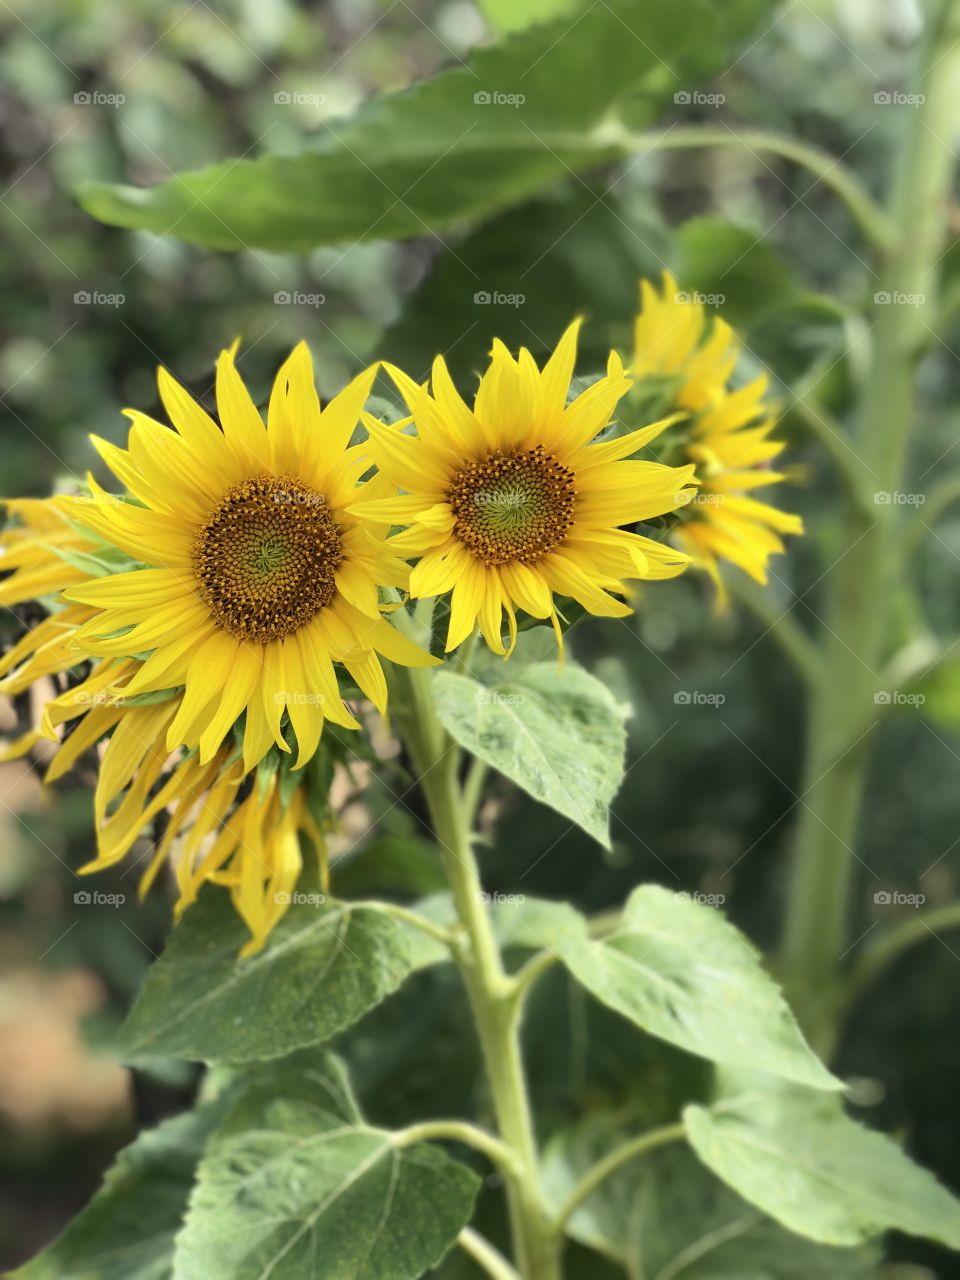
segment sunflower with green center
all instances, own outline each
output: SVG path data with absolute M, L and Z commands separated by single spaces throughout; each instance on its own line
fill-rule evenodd
M 802 534 L 802 519 L 749 496 L 756 489 L 785 481 L 788 475 L 769 466 L 784 450 L 786 443 L 771 438 L 777 418 L 766 397 L 768 381 L 764 374 L 733 390 L 730 384 L 739 358 L 739 342 L 731 329 L 718 315 L 709 320 L 704 305 L 692 295 L 679 292 L 673 275 L 664 271 L 662 294 L 647 280 L 640 281 L 641 307 L 634 327 L 634 358 L 630 370 L 641 388 L 647 383 L 690 418 L 682 433 L 685 459 L 695 464 L 699 487 L 676 528 L 676 540 L 711 577 L 716 586 L 720 605 L 727 601 L 718 561 L 727 559 L 763 586 L 767 583 L 769 558 L 786 550 L 780 534 Z
M 380 473 L 402 491 L 401 496 L 354 502 L 350 509 L 366 517 L 406 527 L 387 544 L 395 553 L 419 559 L 410 576 L 410 595 L 419 598 L 452 594 L 446 651 L 455 650 L 478 626 L 489 647 L 504 656 L 515 644 L 517 610 L 552 623 L 562 646 L 556 598 L 572 599 L 593 615 L 628 616 L 625 579 L 668 579 L 684 571 L 687 556 L 622 526 L 658 517 L 683 505 L 695 471 L 692 464 L 676 468 L 632 458 L 668 425 L 668 420 L 597 441 L 630 385 L 617 356 L 611 354 L 607 374 L 568 403 L 580 321 L 569 326 L 542 371 L 525 348 L 515 357 L 497 340 L 471 409 L 457 393 L 443 358 L 434 361 L 430 388 L 420 386 L 397 368 L 386 366 L 408 405 L 411 417 L 391 426 L 365 414 L 371 452 Z M 502 635 L 504 613 L 510 637 L 506 646 Z M 416 435 L 404 430 L 413 421 Z
M 349 443 L 377 370 L 369 368 L 321 409 L 314 385 L 310 354 L 302 342 L 282 366 L 270 397 L 266 426 L 236 371 L 232 350 L 221 353 L 215 378 L 219 426 L 164 369 L 159 374 L 160 395 L 174 429 L 134 410 L 126 450 L 95 438 L 93 443 L 134 499 L 120 502 L 90 480 L 91 499 L 63 498 L 60 506 L 73 520 L 141 565 L 68 588 L 63 597 L 95 611 L 76 633 L 74 642 L 84 655 L 98 660 L 146 656 L 122 688 L 126 698 L 172 688 L 183 689 L 165 732 L 166 748 L 198 748 L 201 765 L 212 759 L 237 722 L 243 718 L 243 767 L 253 769 L 272 747 L 289 753 L 284 712 L 296 739 L 298 769 L 315 754 L 325 719 L 353 730 L 360 726 L 343 702 L 334 665 L 339 663 L 379 711 L 386 707 L 386 684 L 378 654 L 405 665 L 430 665 L 434 661 L 382 618 L 379 588 L 405 586 L 408 568 L 386 544 L 387 525 L 352 511 L 359 496 L 390 491 L 381 478 L 360 482 L 369 465 L 366 449 Z

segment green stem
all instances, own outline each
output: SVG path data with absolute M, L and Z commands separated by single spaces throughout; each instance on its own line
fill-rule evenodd
M 364 909 L 388 915 L 424 933 L 447 946 L 453 946 L 458 936 L 457 932 L 429 920 L 418 913 L 394 903 L 363 899 L 354 904 Z
M 665 132 L 636 133 L 617 122 L 609 122 L 599 127 L 598 141 L 631 151 L 643 153 L 661 149 L 685 149 L 713 147 L 733 147 L 760 158 L 764 154 L 779 156 L 805 168 L 844 202 L 870 242 L 879 247 L 889 244 L 892 238 L 892 222 L 851 171 L 836 157 L 821 149 L 775 133 L 759 130 L 736 132 L 725 126 L 676 126 Z
M 823 636 L 818 650 L 821 676 L 810 701 L 807 754 L 789 889 L 781 972 L 800 1017 L 816 1046 L 826 1053 L 832 1048 L 838 1008 L 838 974 L 848 946 L 856 836 L 868 758 L 868 732 L 853 749 L 837 754 L 837 728 L 869 717 L 879 669 L 889 650 L 899 531 L 896 504 L 878 504 L 870 515 L 854 505 L 845 517 L 842 555 L 827 575 Z M 910 113 L 901 142 L 890 210 L 896 234 L 879 259 L 878 293 L 924 299 L 918 304 L 876 303 L 870 368 L 859 409 L 854 445 L 882 492 L 902 489 L 907 439 L 912 420 L 916 367 L 928 337 L 927 317 L 933 313 L 954 157 L 943 139 L 950 139 L 955 109 L 954 83 L 960 59 L 949 5 L 937 9 L 921 59 L 917 88 L 921 105 Z
M 580 1205 L 590 1197 L 605 1180 L 627 1163 L 637 1157 L 666 1144 L 685 1139 L 686 1130 L 682 1121 L 641 1134 L 615 1148 L 593 1166 L 578 1183 L 558 1213 L 556 1219 L 557 1228 L 561 1230 Z
M 503 1173 L 508 1176 L 517 1172 L 512 1150 L 494 1135 L 476 1125 L 453 1119 L 442 1119 L 434 1121 L 428 1121 L 409 1126 L 395 1133 L 393 1140 L 398 1147 L 406 1147 L 417 1143 L 438 1140 L 456 1141 L 468 1146 L 486 1156 Z
M 512 1266 L 487 1239 L 471 1228 L 467 1227 L 460 1232 L 458 1239 L 459 1246 L 494 1280 L 522 1280 L 518 1272 Z
M 934 484 L 926 495 L 926 501 L 918 507 L 904 541 L 903 559 L 906 564 L 915 554 L 926 537 L 947 511 L 956 503 L 960 502 L 960 474 L 951 474 Z
M 510 1153 L 510 1169 L 504 1173 L 516 1265 L 524 1280 L 561 1280 L 561 1245 L 555 1236 L 540 1186 L 538 1152 L 522 1062 L 520 1042 L 520 1009 L 513 980 L 505 971 L 490 920 L 472 847 L 468 810 L 458 779 L 459 750 L 443 729 L 434 712 L 430 671 L 398 668 L 394 676 L 403 687 L 395 715 L 425 795 L 462 931 L 454 953 L 467 989 L 491 1091 L 500 1139 Z
M 814 370 L 809 379 L 791 389 L 795 399 L 786 407 L 785 416 L 795 418 L 815 437 L 832 459 L 837 473 L 844 484 L 850 499 L 866 514 L 873 515 L 873 486 L 862 461 L 848 441 L 843 427 L 815 398 L 809 388 L 818 378 L 819 372 Z
M 860 960 L 853 968 L 844 986 L 844 1006 L 848 1007 L 892 964 L 904 953 L 920 943 L 937 936 L 938 930 L 951 930 L 960 928 L 960 902 L 952 902 L 941 907 L 918 912 L 912 917 L 889 929 L 875 941 L 864 948 Z
M 779 646 L 806 685 L 812 688 L 819 678 L 819 668 L 815 644 L 787 610 L 770 599 L 769 594 L 738 571 L 725 575 L 724 580 L 731 594 L 747 607 L 765 627 L 765 631 Z

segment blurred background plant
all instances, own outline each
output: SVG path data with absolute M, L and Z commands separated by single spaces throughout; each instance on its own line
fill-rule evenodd
M 97 223 L 74 202 L 73 189 L 91 178 L 148 185 L 232 155 L 289 154 L 330 141 L 331 123 L 377 91 L 396 89 L 460 60 L 520 6 L 368 0 L 325 4 L 46 2 L 0 4 L 0 275 L 5 303 L 0 324 L 0 383 L 5 494 L 43 494 L 91 466 L 88 430 L 119 441 L 124 405 L 155 409 L 154 368 L 161 361 L 206 397 L 219 347 L 242 334 L 244 376 L 261 399 L 282 356 L 306 335 L 325 390 L 374 355 L 395 358 L 418 375 L 440 349 L 463 379 L 480 365 L 493 333 L 542 355 L 576 311 L 588 313 L 588 353 L 628 345 L 638 277 L 673 265 L 682 282 L 711 296 L 744 337 L 747 369 L 768 365 L 784 385 L 815 381 L 825 410 L 842 419 L 863 376 L 868 330 L 855 308 L 873 294 L 872 274 L 829 182 L 746 148 L 653 150 L 587 178 L 565 175 L 547 193 L 467 228 L 390 243 L 373 239 L 297 254 L 245 250 L 231 255 Z M 705 581 L 692 575 L 661 588 L 633 620 L 577 625 L 574 649 L 633 705 L 627 778 L 614 809 L 612 855 L 552 814 L 505 790 L 495 838 L 483 854 L 489 889 L 572 899 L 585 909 L 602 911 L 643 880 L 721 896 L 733 918 L 767 951 L 777 947 L 786 881 L 788 837 L 801 809 L 802 701 L 796 675 L 775 656 L 775 618 L 789 607 L 801 628 L 814 618 L 823 568 L 839 555 L 838 489 L 820 425 L 786 391 L 784 427 L 800 488 L 790 495 L 810 534 L 776 562 L 764 603 L 716 618 Z M 87 1198 L 117 1147 L 192 1091 L 192 1074 L 172 1069 L 135 1081 L 101 1052 L 169 929 L 161 895 L 141 906 L 122 870 L 95 887 L 126 898 L 120 905 L 78 902 L 74 868 L 90 856 L 91 797 L 80 776 L 44 795 L 30 766 L 7 763 L 0 779 L 0 1130 L 0 1266 L 33 1254 Z M 833 152 L 876 192 L 909 103 L 900 100 L 918 17 L 909 2 L 800 0 L 763 23 L 725 73 L 668 109 L 661 126 L 764 124 Z M 952 1096 L 960 1052 L 948 1031 L 960 1013 L 959 944 L 944 933 L 907 952 L 855 1005 L 835 1059 L 880 1127 L 905 1134 L 912 1154 L 954 1188 L 960 1186 L 960 1131 Z M 916 704 L 896 705 L 875 742 L 861 840 L 870 862 L 855 891 L 852 948 L 919 894 L 930 907 L 957 898 L 956 776 L 960 751 L 960 679 L 947 670 Z M 351 1036 L 361 1097 L 389 1120 L 383 1073 L 404 1072 L 405 1089 L 429 1098 L 439 1077 L 420 1078 L 417 1053 L 431 1037 L 442 1078 L 474 1079 L 445 980 L 427 975 L 399 1003 L 370 1017 L 393 1023 L 391 1062 L 363 1023 Z M 946 504 L 917 508 L 936 533 L 923 541 L 900 598 L 904 634 L 960 630 L 960 509 Z M 342 847 L 360 849 L 368 888 L 417 892 L 431 887 L 429 862 L 415 857 L 419 815 L 368 789 L 354 806 Z M 957 328 L 946 326 L 924 367 L 913 470 L 924 493 L 947 472 L 957 491 Z M 585 1013 L 562 1071 L 545 1051 L 534 1086 L 546 1107 L 568 1108 L 575 1080 L 621 1100 L 632 1084 L 621 1063 L 590 1063 Z M 957 1261 L 929 1244 L 895 1239 L 891 1255 L 943 1277 L 960 1275 Z M 945 260 L 948 303 L 960 259 L 952 249 Z M 556 1026 L 532 1043 L 568 1043 Z M 369 857 L 371 814 L 385 814 Z

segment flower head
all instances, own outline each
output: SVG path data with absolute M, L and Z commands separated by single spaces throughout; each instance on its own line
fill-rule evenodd
M 491 649 L 504 655 L 503 620 L 505 612 L 512 649 L 518 609 L 537 619 L 550 619 L 560 637 L 557 598 L 570 598 L 594 615 L 623 616 L 632 611 L 622 599 L 626 579 L 663 579 L 681 573 L 687 562 L 686 555 L 622 527 L 659 516 L 682 505 L 694 466 L 674 468 L 632 457 L 665 428 L 665 421 L 596 442 L 631 383 L 613 354 L 606 375 L 568 402 L 576 355 L 579 320 L 569 327 L 542 371 L 525 348 L 515 357 L 497 340 L 471 408 L 456 391 L 442 357 L 434 362 L 430 389 L 419 386 L 399 369 L 388 366 L 413 418 L 388 426 L 365 414 L 372 454 L 381 473 L 403 492 L 403 496 L 362 502 L 350 508 L 367 516 L 407 527 L 388 541 L 395 553 L 420 558 L 410 576 L 410 594 L 418 598 L 452 593 L 446 651 L 454 650 L 478 625 Z M 416 436 L 402 429 L 413 420 Z
M 201 764 L 211 759 L 242 716 L 244 768 L 254 768 L 272 747 L 291 752 L 285 720 L 296 741 L 298 768 L 316 751 L 325 719 L 354 730 L 359 724 L 344 704 L 333 663 L 341 664 L 361 691 L 382 711 L 387 690 L 378 655 L 413 666 L 433 661 L 382 619 L 378 587 L 405 585 L 408 569 L 386 544 L 387 527 L 350 511 L 360 492 L 384 493 L 382 481 L 359 482 L 368 464 L 364 450 L 348 444 L 376 372 L 363 373 L 322 409 L 315 392 L 309 350 L 301 343 L 280 370 L 271 395 L 266 428 L 235 368 L 232 350 L 220 355 L 216 385 L 220 426 L 162 369 L 159 390 L 174 430 L 134 410 L 126 450 L 95 439 L 103 457 L 134 499 L 120 502 L 90 481 L 92 499 L 62 499 L 69 517 L 130 557 L 125 569 L 70 588 L 64 598 L 94 610 L 74 638 L 78 648 L 91 659 L 142 658 L 122 692 L 127 697 L 173 688 L 183 690 L 164 739 L 168 748 L 198 748 Z
M 61 778 L 91 747 L 102 751 L 95 795 L 99 856 L 80 870 L 95 871 L 124 859 L 163 812 L 167 823 L 143 883 L 144 890 L 169 856 L 176 864 L 183 908 L 206 879 L 227 885 L 257 949 L 285 910 L 302 863 L 301 836 L 323 851 L 316 815 L 327 802 L 298 772 L 323 748 L 324 720 L 359 729 L 339 687 L 336 665 L 382 711 L 387 687 L 378 655 L 409 666 L 435 662 L 382 618 L 379 587 L 405 584 L 409 569 L 386 545 L 387 526 L 347 510 L 357 495 L 385 493 L 383 480 L 359 481 L 368 464 L 364 450 L 348 445 L 375 372 L 364 373 L 321 410 L 306 348 L 301 344 L 281 369 L 271 397 L 266 428 L 235 370 L 232 351 L 223 353 L 217 369 L 218 426 L 166 372 L 160 375 L 161 394 L 175 430 L 134 411 L 126 449 L 94 442 L 128 492 L 116 497 L 89 480 L 89 495 L 7 502 L 12 524 L 0 534 L 0 603 L 13 607 L 40 599 L 44 613 L 0 660 L 0 692 L 17 696 L 36 685 L 46 696 L 38 723 L 7 748 L 6 757 L 22 755 L 44 738 L 57 745 L 45 779 Z
M 781 535 L 803 533 L 801 518 L 750 497 L 752 490 L 786 480 L 786 474 L 769 468 L 786 444 L 771 437 L 776 421 L 774 410 L 766 399 L 767 381 L 765 374 L 735 389 L 730 384 L 739 358 L 739 342 L 730 327 L 718 315 L 709 320 L 703 303 L 694 295 L 678 292 L 676 279 L 664 271 L 662 294 L 648 280 L 641 281 L 641 310 L 635 321 L 635 350 L 630 372 L 638 379 L 641 390 L 647 381 L 655 385 L 660 401 L 687 412 L 687 424 L 682 432 L 682 458 L 695 464 L 699 485 L 676 528 L 677 541 L 714 580 L 721 604 L 726 599 L 717 561 L 725 558 L 762 584 L 766 584 L 769 556 L 785 551 Z

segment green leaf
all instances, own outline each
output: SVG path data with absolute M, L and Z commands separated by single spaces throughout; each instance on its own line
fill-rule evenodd
M 827 1247 L 798 1237 L 752 1207 L 704 1168 L 687 1148 L 667 1148 L 636 1158 L 605 1180 L 568 1220 L 567 1234 L 621 1265 L 633 1280 L 680 1276 L 685 1280 L 865 1280 L 876 1275 L 877 1259 L 872 1250 Z M 625 1138 L 622 1115 L 600 1111 L 555 1135 L 544 1152 L 543 1175 L 547 1196 L 554 1208 L 559 1208 L 591 1166 Z
M 489 911 L 495 936 L 501 949 L 558 951 L 561 938 L 585 939 L 588 933 L 585 918 L 570 904 L 531 897 L 518 893 L 491 892 L 483 895 Z M 434 894 L 414 905 L 415 912 L 433 923 L 449 927 L 457 924 L 457 913 L 450 893 Z M 449 948 L 438 942 L 432 952 L 426 947 L 422 949 L 423 959 L 417 968 L 452 959 Z
M 955 731 L 960 725 L 960 659 L 952 655 L 938 662 L 933 669 L 910 685 L 909 693 L 914 696 L 915 701 L 903 705 L 919 707 L 923 715 L 948 731 Z
M 240 1062 L 278 1057 L 300 1047 L 324 1041 L 351 1024 L 395 990 L 412 969 L 412 952 L 405 929 L 388 915 L 339 902 L 294 902 L 262 951 L 246 960 L 236 958 L 248 935 L 225 892 L 215 887 L 205 891 L 174 931 L 166 949 L 150 971 L 136 1005 L 120 1034 L 119 1050 L 128 1060 L 157 1055 Z
M 479 0 L 479 6 L 491 25 L 501 32 L 508 32 L 521 30 L 536 23 L 547 21 L 562 15 L 568 16 L 583 7 L 583 0 Z
M 622 779 L 625 745 L 624 714 L 605 685 L 570 660 L 561 669 L 555 661 L 520 665 L 515 656 L 510 662 L 478 667 L 482 680 L 442 670 L 435 675 L 433 687 L 437 712 L 446 729 L 462 746 L 520 786 L 524 791 L 572 820 L 605 847 L 609 847 L 609 807 Z
M 718 300 L 714 303 L 732 323 L 741 324 L 793 296 L 796 292 L 789 269 L 777 251 L 760 231 L 737 225 L 717 216 L 704 216 L 688 220 L 677 232 L 678 276 L 682 287 Z
M 587 935 L 585 918 L 569 904 L 515 894 L 495 893 L 489 896 L 494 928 L 500 948 L 557 951 L 564 939 L 585 939 Z
M 715 909 L 656 885 L 639 887 L 630 897 L 617 931 L 602 941 L 591 942 L 567 933 L 557 936 L 557 949 L 573 975 L 598 998 L 652 1034 L 712 1061 L 760 1070 L 821 1090 L 843 1088 L 808 1047 L 778 987 L 763 969 L 758 954 L 748 941 Z
M 631 107 L 632 122 L 650 122 L 678 89 L 729 64 L 733 47 L 771 7 L 768 0 L 691 0 L 681 7 L 672 0 L 614 0 L 589 6 L 573 23 L 566 17 L 513 34 L 496 46 L 475 50 L 466 64 L 405 91 L 372 99 L 352 120 L 334 123 L 315 147 L 298 155 L 233 159 L 200 171 L 184 173 L 149 189 L 93 183 L 79 193 L 84 208 L 102 221 L 222 249 L 306 250 L 320 244 L 409 237 L 439 230 L 459 220 L 485 215 L 523 200 L 572 171 L 603 163 L 617 153 L 603 127 L 613 105 L 628 92 L 642 91 Z
M 442 1259 L 471 1215 L 479 1180 L 474 1173 L 431 1144 L 402 1148 L 390 1132 L 367 1124 L 359 1112 L 341 1065 L 335 1059 L 302 1053 L 257 1071 L 208 1145 L 176 1252 L 176 1280 L 317 1280 L 413 1280 Z
M 843 1111 L 841 1101 L 801 1089 L 761 1089 L 716 1103 L 711 1109 L 697 1105 L 686 1107 L 684 1117 L 690 1142 L 702 1162 L 740 1194 L 790 1229 L 827 1245 L 856 1245 L 892 1228 L 960 1249 L 960 1204 L 929 1172 L 916 1165 L 891 1138 L 858 1124 Z
M 222 1113 L 222 1107 L 210 1103 L 196 1112 L 169 1119 L 154 1129 L 142 1133 L 119 1156 L 105 1178 L 103 1186 L 50 1247 L 13 1274 L 12 1280 L 170 1280 L 175 1236 L 180 1229 L 203 1146 Z

